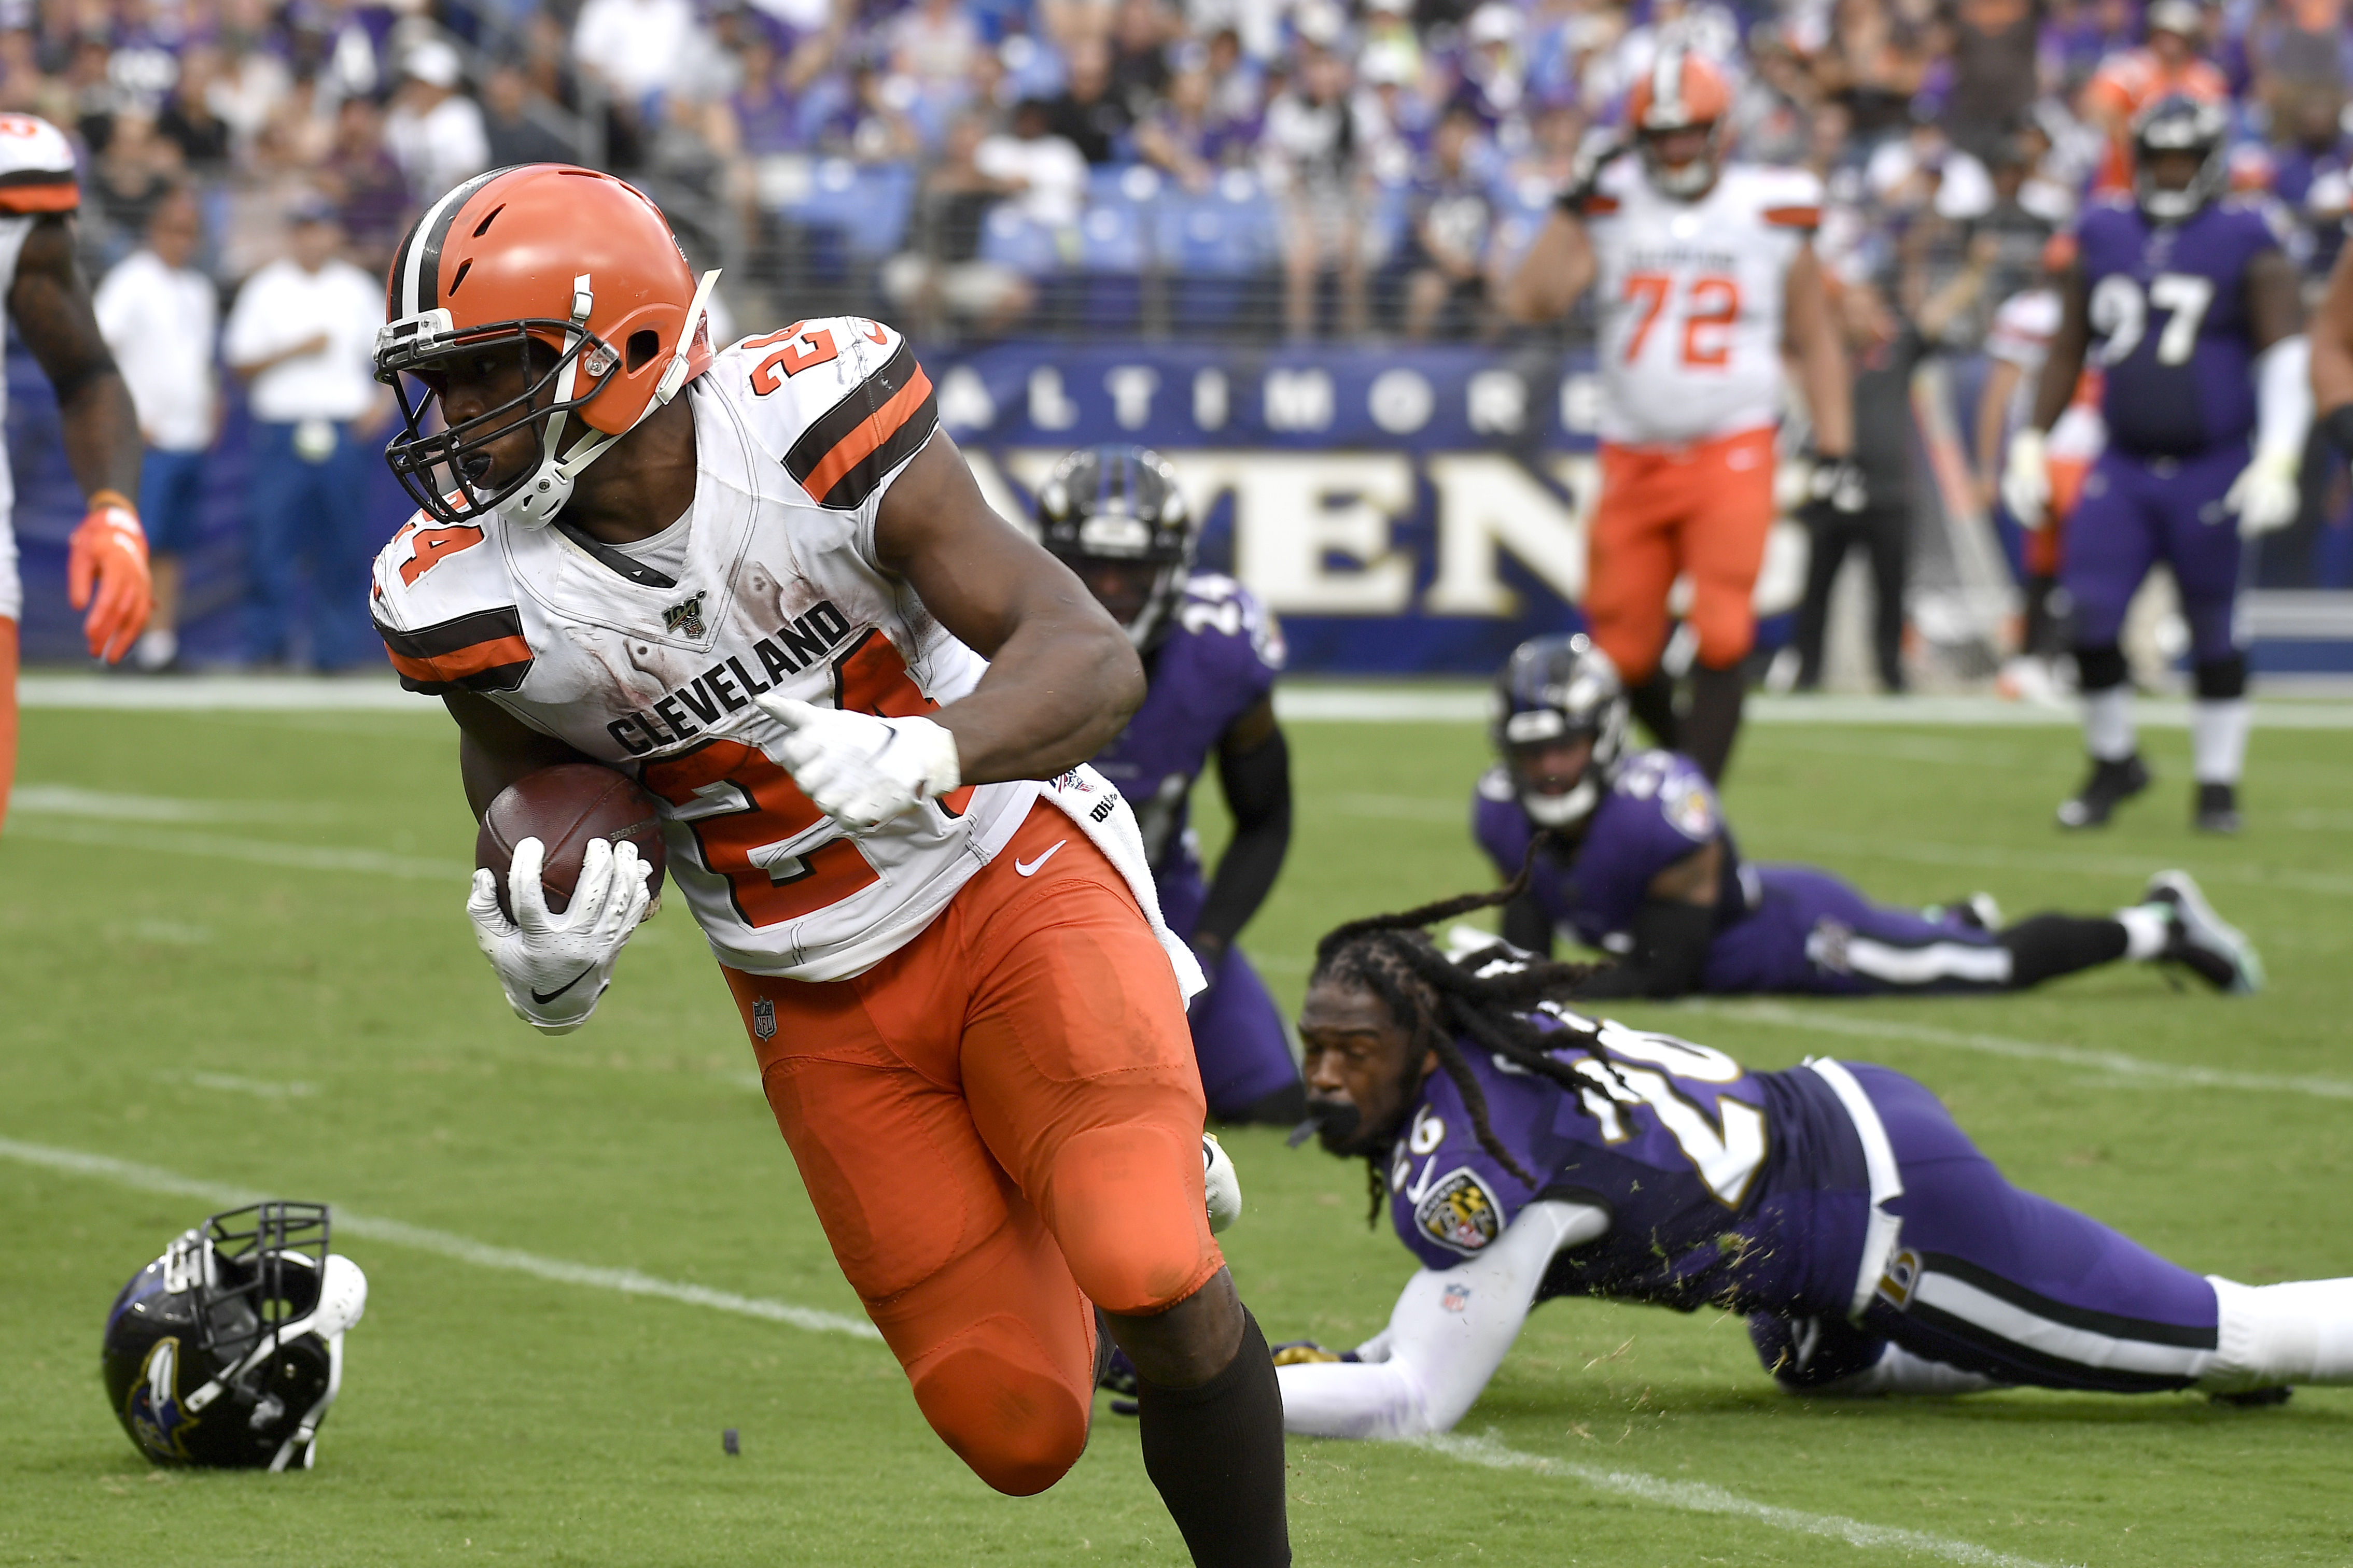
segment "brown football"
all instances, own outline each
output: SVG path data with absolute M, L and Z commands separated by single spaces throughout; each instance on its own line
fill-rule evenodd
M 546 849 L 542 881 L 550 912 L 565 911 L 583 866 L 587 846 L 594 837 L 633 844 L 651 868 L 648 891 L 658 894 L 665 873 L 665 854 L 655 802 L 628 778 L 615 770 L 591 763 L 567 763 L 536 770 L 510 785 L 492 801 L 481 822 L 477 839 L 477 866 L 491 869 L 497 878 L 500 907 L 512 920 L 506 880 L 514 846 L 526 837 L 539 837 Z

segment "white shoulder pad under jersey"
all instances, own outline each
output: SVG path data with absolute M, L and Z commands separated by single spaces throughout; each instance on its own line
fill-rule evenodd
M 1625 159 L 1608 169 L 1586 208 L 1598 266 L 1596 294 L 1602 322 L 1599 355 L 1606 390 L 1600 432 L 1609 441 L 1632 444 L 1677 444 L 1716 437 L 1774 423 L 1781 405 L 1784 291 L 1788 269 L 1820 220 L 1820 182 L 1806 172 L 1730 163 L 1707 194 L 1693 202 L 1660 194 L 1636 160 Z
M 780 331 L 744 340 L 716 356 L 706 377 L 737 395 L 751 436 L 818 505 L 832 510 L 858 510 L 878 496 L 887 478 L 923 446 L 938 426 L 932 385 L 902 334 L 881 323 L 862 318 L 839 317 L 797 322 Z
M 0 113 L 0 216 L 26 216 L 75 211 L 79 204 L 75 156 L 70 142 L 59 129 L 41 118 L 21 113 Z
M 927 384 L 899 335 L 867 321 L 812 322 L 724 351 L 690 388 L 698 467 L 684 561 L 674 577 L 628 577 L 556 525 L 526 527 L 500 515 L 452 529 L 412 520 L 377 558 L 371 606 L 396 668 L 411 690 L 477 692 L 528 725 L 636 778 L 659 804 L 671 877 L 723 963 L 748 971 L 825 982 L 861 973 L 918 933 L 1018 826 L 1039 788 L 1029 781 L 965 787 L 853 838 L 815 809 L 775 757 L 786 731 L 752 700 L 770 690 L 820 705 L 899 717 L 922 715 L 972 690 L 987 663 L 941 626 L 872 555 L 873 523 L 892 482 L 937 423 Z

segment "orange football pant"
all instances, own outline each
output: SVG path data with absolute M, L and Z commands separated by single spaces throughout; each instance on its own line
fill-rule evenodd
M 1753 591 L 1775 512 L 1773 485 L 1776 460 L 1774 431 L 1759 428 L 1678 447 L 1600 446 L 1600 492 L 1591 527 L 1586 613 L 1593 638 L 1631 686 L 1651 676 L 1668 641 L 1668 595 L 1676 576 L 1689 574 L 1694 594 L 1687 617 L 1698 637 L 1698 662 L 1716 669 L 1730 668 L 1747 653 L 1754 640 Z
M 839 1262 L 909 1377 L 917 1404 L 941 1438 L 989 1486 L 1019 1496 L 1051 1487 L 1083 1451 L 1093 1401 L 1094 1302 L 1114 1314 L 1152 1315 L 1187 1299 L 1224 1265 L 1207 1224 L 1200 1136 L 1207 1112 L 1182 999 L 1168 962 L 1121 875 L 1061 811 L 1041 800 L 1008 845 L 918 937 L 861 976 L 821 984 L 725 971 L 760 1059 L 765 1090 Z
M 19 625 L 16 619 L 0 616 L 0 825 L 5 825 L 13 783 L 18 743 Z

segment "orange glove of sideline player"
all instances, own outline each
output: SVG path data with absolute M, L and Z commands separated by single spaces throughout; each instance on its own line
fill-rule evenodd
M 70 537 L 69 563 L 69 599 L 74 610 L 89 609 L 84 630 L 91 655 L 111 664 L 128 652 L 148 621 L 153 598 L 145 536 L 134 509 L 116 491 L 102 489 L 90 496 L 90 510 Z

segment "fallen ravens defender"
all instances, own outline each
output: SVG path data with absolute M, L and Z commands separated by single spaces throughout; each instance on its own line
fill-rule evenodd
M 2107 442 L 2070 518 L 2062 581 L 2074 606 L 2076 659 L 2091 770 L 2079 793 L 2058 808 L 2059 825 L 2069 829 L 2103 826 L 2119 804 L 2148 787 L 2149 774 L 2137 750 L 2120 633 L 2131 599 L 2155 562 L 2168 563 L 2191 635 L 2195 692 L 2191 714 L 2197 828 L 2228 834 L 2241 826 L 2236 791 L 2247 742 L 2246 660 L 2234 621 L 2242 540 L 2286 526 L 2298 510 L 2297 476 L 2313 409 L 2297 274 L 2259 209 L 2225 197 L 2227 112 L 2219 105 L 2172 96 L 2146 110 L 2133 128 L 2137 161 L 2134 200 L 2097 204 L 2080 220 L 2077 261 L 2062 282 L 2063 319 L 2042 372 L 2032 414 L 2010 443 L 2003 497 L 2022 527 L 2042 525 L 2052 492 L 2043 437 L 2067 407 L 2088 353 L 2102 366 Z
M 1419 1262 L 1384 1331 L 1341 1357 L 1303 1342 L 1278 1352 L 1287 1429 L 1331 1437 L 1402 1437 L 1451 1428 L 1475 1402 L 1536 1302 L 1565 1295 L 1745 1313 L 1763 1363 L 1786 1388 L 1809 1394 L 1954 1394 L 2012 1385 L 2126 1393 L 2196 1389 L 2232 1398 L 2298 1384 L 2353 1383 L 2353 1278 L 2251 1287 L 2181 1268 L 2087 1216 L 2009 1184 L 1926 1088 L 1886 1068 L 1822 1059 L 1786 1071 L 1751 1072 L 1714 1048 L 1585 1016 L 1562 1005 L 1588 977 L 1479 936 L 1477 949 L 1450 962 L 1419 927 L 1495 902 L 1491 893 L 1343 925 L 1322 940 L 1300 1019 L 1311 1105 L 1327 1152 L 1367 1160 L 1375 1199 Z
M 1831 872 L 1799 865 L 1757 865 L 1742 860 L 1714 790 L 1691 760 L 1672 752 L 1626 752 L 1626 697 L 1609 658 L 1580 637 L 1535 638 L 1517 648 L 1498 677 L 1494 742 L 1501 759 L 1474 789 L 1473 834 L 1504 877 L 1527 879 L 1504 912 L 1505 936 L 1523 948 L 1548 955 L 1558 926 L 1620 961 L 1588 976 L 1581 995 L 1670 997 L 1694 992 L 1844 994 L 2018 989 L 2120 958 L 2180 963 L 2220 990 L 2251 993 L 2261 985 L 2261 964 L 2250 942 L 2216 917 L 2188 874 L 2172 870 L 2152 878 L 2143 902 L 2105 918 L 2042 913 L 2004 928 L 1984 895 L 1926 912 L 1875 905 Z
M 65 134 L 45 121 L 20 113 L 0 113 L 0 292 L 8 319 L 56 391 L 68 463 L 87 498 L 87 514 L 70 537 L 68 568 L 69 602 L 86 614 L 83 632 L 91 656 L 111 663 L 126 654 L 143 628 L 153 605 L 145 538 L 132 498 L 138 494 L 142 443 L 132 398 L 99 330 L 90 283 L 75 257 L 73 216 L 79 206 L 74 152 Z M 0 819 L 5 819 L 17 745 L 17 678 L 22 590 L 10 515 L 14 496 L 5 450 L 0 450 Z
M 183 1235 L 125 1285 L 110 1311 L 103 1340 L 102 1372 L 111 1405 L 133 1443 L 155 1464 L 283 1470 L 314 1466 L 318 1429 L 341 1392 L 344 1332 L 364 1314 L 367 1283 L 356 1263 L 329 1250 L 331 1220 L 325 1205 L 271 1201 L 216 1215 Z
M 837 1256 L 941 1438 L 991 1487 L 1025 1496 L 1052 1486 L 1083 1450 L 1093 1405 L 1098 1307 L 1140 1374 L 1144 1463 L 1198 1562 L 1252 1565 L 1288 1563 L 1279 1397 L 1264 1346 L 1212 1239 L 1203 1100 L 1183 1010 L 1198 967 L 1161 921 L 1132 812 L 1085 761 L 1116 735 L 1145 690 L 1130 641 L 1063 566 L 987 508 L 939 420 L 930 384 L 902 334 L 864 318 L 806 319 L 714 353 L 702 317 L 714 273 L 696 280 L 659 210 L 630 185 L 595 171 L 542 163 L 478 175 L 431 205 L 396 253 L 377 370 L 400 386 L 406 427 L 386 456 L 422 508 L 377 560 L 374 613 L 406 684 L 443 697 L 459 727 L 462 777 L 477 814 L 509 783 L 546 764 L 586 761 L 625 771 L 660 803 L 670 874 L 713 948 L 761 1065 L 765 1093 Z M 648 900 L 635 847 L 593 845 L 565 914 L 549 917 L 538 885 L 543 846 L 525 837 L 512 858 L 510 921 L 480 871 L 468 911 L 512 1005 L 536 1026 L 562 1032 L 586 1021 Z
M 1167 462 L 1144 447 L 1112 445 L 1073 451 L 1058 465 L 1038 491 L 1038 517 L 1044 546 L 1071 567 L 1128 633 L 1144 660 L 1149 688 L 1144 704 L 1092 765 L 1121 790 L 1135 811 L 1166 921 L 1194 950 L 1208 984 L 1188 1009 L 1195 1050 L 1210 1112 L 1227 1121 L 1296 1124 L 1304 1095 L 1280 1014 L 1260 976 L 1232 942 L 1273 887 L 1290 840 L 1292 801 L 1287 742 L 1275 720 L 1271 689 L 1285 656 L 1276 621 L 1249 591 L 1229 577 L 1191 571 L 1198 531 Z M 1205 884 L 1197 841 L 1187 823 L 1191 788 L 1213 749 L 1234 829 L 1213 879 Z

